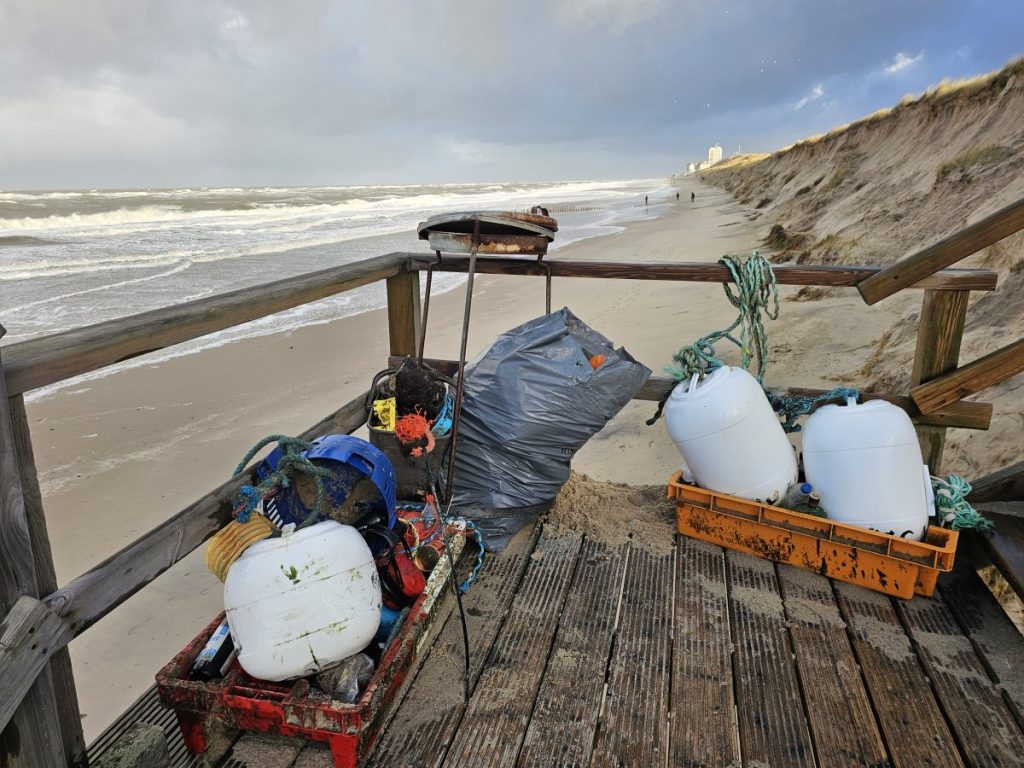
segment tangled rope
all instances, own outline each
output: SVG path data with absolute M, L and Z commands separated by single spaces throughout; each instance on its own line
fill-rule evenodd
M 674 367 L 664 368 L 676 380 L 690 379 L 696 373 L 700 378 L 712 370 L 726 365 L 717 355 L 714 344 L 724 339 L 740 348 L 742 367 L 748 369 L 755 356 L 757 360 L 756 379 L 761 385 L 773 409 L 783 420 L 783 427 L 786 432 L 799 432 L 802 428 L 796 422 L 799 417 L 807 414 L 818 404 L 860 396 L 856 389 L 839 387 L 817 396 L 784 396 L 763 387 L 768 360 L 768 346 L 764 318 L 775 320 L 780 315 L 777 282 L 770 262 L 755 250 L 749 258 L 740 261 L 727 255 L 718 260 L 729 272 L 736 289 L 734 294 L 728 282 L 723 283 L 724 292 L 731 304 L 739 310 L 736 320 L 726 329 L 705 335 L 692 344 L 682 347 L 673 357 Z M 671 389 L 661 400 L 653 417 L 646 422 L 648 426 L 653 425 L 660 417 L 670 394 Z M 732 333 L 739 327 L 739 339 Z
M 955 530 L 975 529 L 981 531 L 987 531 L 993 528 L 993 522 L 983 516 L 965 499 L 973 487 L 963 478 L 957 475 L 950 475 L 944 478 L 932 476 L 931 482 L 935 497 L 936 514 L 942 526 Z
M 795 422 L 800 417 L 809 413 L 815 406 L 833 401 L 845 402 L 848 398 L 859 399 L 859 393 L 857 389 L 846 387 L 837 387 L 825 393 L 815 396 L 784 396 L 763 387 L 765 394 L 774 411 L 783 418 L 782 426 L 786 433 L 800 432 L 803 427 Z
M 714 345 L 725 339 L 740 348 L 742 365 L 746 370 L 755 356 L 758 360 L 757 379 L 762 382 L 768 360 L 768 349 L 763 316 L 777 320 L 779 310 L 777 283 L 770 263 L 755 250 L 750 258 L 739 260 L 727 255 L 717 261 L 728 269 L 736 288 L 734 293 L 728 282 L 723 283 L 723 289 L 729 302 L 739 310 L 736 320 L 726 329 L 705 335 L 692 344 L 683 347 L 672 357 L 676 365 L 664 370 L 678 380 L 688 379 L 695 373 L 703 377 L 709 369 L 721 367 L 725 364 L 717 357 Z M 732 334 L 738 327 L 738 338 Z
M 313 464 L 303 453 L 311 447 L 311 443 L 295 438 L 283 435 L 272 435 L 262 439 L 247 452 L 234 471 L 235 475 L 241 473 L 258 452 L 271 443 L 276 442 L 283 452 L 277 466 L 260 482 L 254 486 L 247 484 L 241 487 L 239 494 L 243 503 L 236 511 L 236 519 L 241 523 L 247 523 L 256 507 L 272 490 L 288 488 L 295 473 L 305 474 L 313 478 L 316 486 L 316 500 L 309 514 L 296 528 L 302 528 L 313 524 L 319 516 L 324 495 L 323 478 L 331 475 L 331 470 Z

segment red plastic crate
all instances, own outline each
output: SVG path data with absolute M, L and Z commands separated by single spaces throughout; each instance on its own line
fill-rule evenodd
M 358 701 L 353 704 L 338 702 L 303 679 L 278 683 L 257 680 L 247 675 L 236 662 L 223 680 L 201 682 L 188 679 L 195 659 L 216 627 L 223 621 L 223 613 L 213 621 L 157 674 L 156 679 L 161 702 L 175 712 L 187 749 L 197 754 L 208 749 L 209 727 L 216 721 L 230 729 L 259 732 L 326 742 L 330 747 L 336 768 L 356 768 L 369 753 L 424 645 L 438 614 L 436 608 L 449 583 L 447 561 L 442 559 L 428 581 L 426 590 L 411 607 Z M 457 558 L 464 542 L 461 529 L 452 531 L 452 555 Z

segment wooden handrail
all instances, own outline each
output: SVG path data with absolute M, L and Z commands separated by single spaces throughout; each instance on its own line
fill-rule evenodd
M 997 384 L 1019 373 L 1024 371 L 1024 337 L 968 364 L 944 374 L 911 389 L 911 396 L 923 413 L 930 413 Z
M 249 481 L 249 472 L 234 477 L 87 572 L 42 600 L 48 607 L 67 622 L 76 636 L 100 619 L 191 552 L 231 520 L 232 507 L 240 487 Z M 366 392 L 301 434 L 301 439 L 310 440 L 327 433 L 350 433 L 366 422 Z
M 248 471 L 234 477 L 106 560 L 40 601 L 27 597 L 22 598 L 0 622 L 0 732 L 15 713 L 17 707 L 48 660 L 73 639 L 191 552 L 231 520 L 233 502 L 241 485 L 249 481 Z M 364 393 L 301 434 L 307 440 L 332 432 L 350 433 L 366 422 L 366 393 Z M 55 765 L 55 761 L 47 760 L 45 765 Z
M 942 239 L 905 257 L 891 266 L 863 280 L 857 287 L 866 303 L 872 305 L 910 286 L 918 286 L 941 270 L 1024 228 L 1024 199 L 1021 199 Z
M 4 365 L 9 396 L 51 384 L 132 358 L 343 292 L 399 274 L 407 269 L 407 257 L 399 253 L 381 256 L 130 316 L 22 342 L 4 348 Z
M 884 400 L 900 407 L 918 424 L 943 427 L 955 427 L 982 430 L 989 428 L 994 407 L 989 403 L 961 401 L 932 413 L 923 414 L 909 396 L 862 392 L 860 397 L 864 400 Z M 671 378 L 651 376 L 634 396 L 635 400 L 658 401 L 679 382 Z M 439 372 L 451 376 L 457 374 L 457 362 L 449 360 L 425 358 L 424 362 Z M 784 396 L 814 397 L 824 394 L 827 390 L 793 387 L 777 388 L 777 391 Z M 402 361 L 400 356 L 391 356 L 388 365 L 396 366 Z
M 535 259 L 486 257 L 477 260 L 477 273 L 529 276 L 545 276 L 549 267 L 552 277 L 570 277 L 723 283 L 732 280 L 728 269 L 721 264 L 702 262 L 613 262 L 546 259 L 540 265 Z M 882 271 L 880 267 L 862 266 L 807 265 L 778 264 L 772 266 L 778 284 L 832 287 L 856 287 L 867 278 Z M 986 269 L 943 270 L 916 283 L 912 287 L 924 289 L 993 291 L 997 286 L 997 273 Z M 440 264 L 433 254 L 407 253 L 412 268 L 422 270 L 435 263 L 437 271 L 452 272 L 467 272 L 469 256 L 444 254 Z

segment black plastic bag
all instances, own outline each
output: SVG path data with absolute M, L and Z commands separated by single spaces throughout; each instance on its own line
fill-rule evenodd
M 570 461 L 577 451 L 631 400 L 652 372 L 564 308 L 524 324 L 501 335 L 491 348 L 467 366 L 454 478 L 456 511 L 478 523 L 489 551 L 501 551 L 514 533 L 548 509 L 570 474 Z

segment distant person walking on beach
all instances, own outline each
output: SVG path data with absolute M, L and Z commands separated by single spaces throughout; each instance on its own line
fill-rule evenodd
M 677 191 L 675 196 L 677 201 L 679 201 L 680 197 L 680 193 Z
M 648 197 L 649 196 L 645 195 L 645 206 L 649 205 L 648 204 Z
M 695 193 L 691 191 L 691 202 L 692 204 L 695 200 Z

